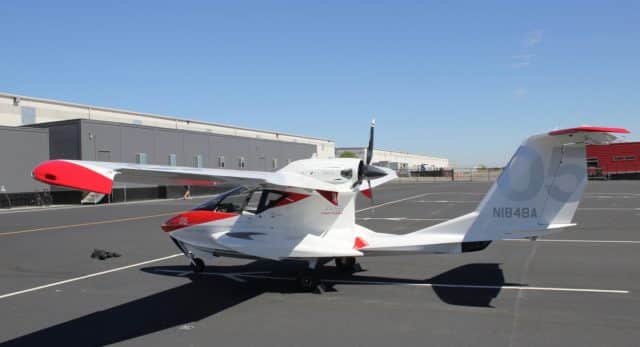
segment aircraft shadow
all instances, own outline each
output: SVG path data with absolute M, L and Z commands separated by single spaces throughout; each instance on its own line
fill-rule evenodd
M 66 345 L 100 346 L 111 344 L 204 319 L 266 292 L 297 293 L 295 274 L 301 265 L 294 262 L 273 262 L 259 260 L 243 266 L 207 267 L 206 272 L 213 275 L 200 275 L 187 274 L 190 268 L 183 266 L 169 266 L 149 267 L 140 270 L 148 273 L 172 276 L 183 276 L 191 279 L 189 283 L 81 317 L 4 342 L 2 346 Z M 372 285 L 429 283 L 439 298 L 446 303 L 454 305 L 489 307 L 492 300 L 497 297 L 501 286 L 507 285 L 499 264 L 481 263 L 461 266 L 424 281 L 405 279 L 339 273 L 331 266 L 325 267 L 320 276 L 329 289 L 337 285 Z M 480 288 L 450 287 L 451 284 L 489 286 Z M 257 274 L 253 277 L 241 275 L 267 271 L 267 275 Z

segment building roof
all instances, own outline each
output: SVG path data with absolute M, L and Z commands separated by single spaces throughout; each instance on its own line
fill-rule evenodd
M 161 115 L 140 112 L 114 108 L 90 105 L 56 100 L 26 96 L 15 94 L 0 92 L 0 97 L 17 98 L 20 100 L 25 100 L 37 102 L 47 103 L 64 106 L 87 108 L 87 109 L 121 113 L 158 119 L 204 125 L 221 127 L 238 130 L 250 131 L 268 134 L 289 136 L 294 137 L 318 141 L 322 141 L 330 143 L 335 141 L 323 138 L 304 136 L 293 134 L 267 130 L 241 127 L 230 125 L 183 118 L 173 116 Z

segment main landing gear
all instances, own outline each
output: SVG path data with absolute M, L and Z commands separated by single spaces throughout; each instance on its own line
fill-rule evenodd
M 296 279 L 299 289 L 306 292 L 321 292 L 319 287 L 321 283 L 316 271 L 314 270 L 305 270 L 298 274 Z
M 335 261 L 336 267 L 339 272 L 346 273 L 351 273 L 359 272 L 363 271 L 359 263 L 357 263 L 355 257 L 338 257 L 340 258 L 335 258 Z
M 301 271 L 296 278 L 299 289 L 303 291 L 310 292 L 321 293 L 330 289 L 320 280 L 318 272 L 320 267 L 327 262 L 331 260 L 329 259 L 319 260 L 315 260 L 309 261 L 308 269 Z M 355 257 L 341 257 L 335 259 L 336 266 L 339 272 L 352 274 L 353 273 L 362 271 L 361 265 L 357 263 Z

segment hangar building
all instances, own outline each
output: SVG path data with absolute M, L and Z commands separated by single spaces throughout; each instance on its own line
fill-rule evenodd
M 390 168 L 397 171 L 400 175 L 407 174 L 412 171 L 420 171 L 444 168 L 449 168 L 450 164 L 448 159 L 404 152 L 373 149 L 372 164 Z M 359 147 L 341 147 L 336 149 L 336 157 L 343 156 L 345 152 L 350 152 L 361 158 L 366 158 L 367 148 Z
M 615 143 L 599 145 L 587 145 L 586 149 L 588 173 L 591 178 L 614 179 L 635 179 L 640 178 L 640 142 L 622 142 L 620 143 Z
M 85 105 L 0 93 L 0 190 L 0 206 L 31 204 L 39 192 L 50 188 L 31 179 L 30 172 L 37 164 L 50 159 L 72 159 L 110 161 L 180 166 L 271 171 L 283 167 L 290 161 L 317 156 L 323 158 L 334 156 L 335 143 L 330 140 L 262 130 L 250 129 L 171 117 Z M 113 200 L 124 200 L 128 191 L 128 199 L 176 196 L 181 193 L 182 187 L 130 187 L 124 193 L 121 186 L 115 186 Z M 81 193 L 58 188 L 52 188 L 55 201 L 61 198 L 66 202 L 79 202 Z

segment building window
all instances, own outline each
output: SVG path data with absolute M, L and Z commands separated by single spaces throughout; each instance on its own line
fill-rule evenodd
M 272 167 L 273 169 L 277 169 L 278 167 L 278 160 L 277 158 L 273 158 L 272 161 Z
M 244 157 L 240 157 L 238 161 L 238 167 L 241 168 L 245 168 L 246 164 L 245 158 Z
M 22 108 L 21 106 L 21 117 L 22 125 L 25 125 L 32 124 L 36 123 L 36 109 L 32 107 L 27 107 L 23 106 Z
M 588 158 L 587 161 L 587 167 L 599 167 L 599 162 L 597 158 Z
M 171 166 L 177 166 L 177 158 L 176 154 L 169 154 L 168 159 L 168 165 Z
M 614 156 L 613 159 L 613 161 L 633 161 L 637 158 L 634 156 Z
M 225 160 L 224 156 L 219 156 L 218 159 L 218 167 L 220 168 L 224 168 L 225 166 Z
M 203 166 L 203 157 L 201 154 L 197 154 L 199 155 L 194 156 L 193 161 L 193 167 L 200 168 L 204 167 Z
M 136 156 L 136 163 L 139 164 L 147 164 L 147 154 L 145 153 L 137 153 Z

